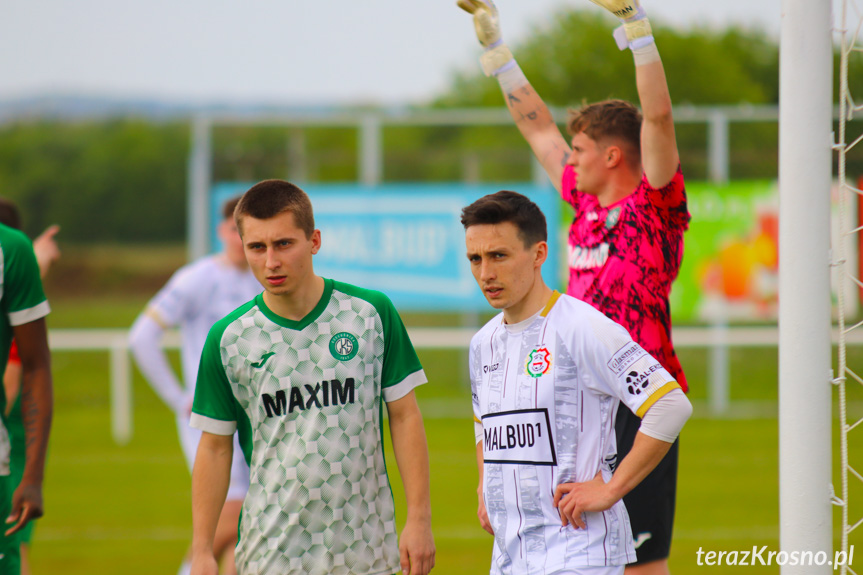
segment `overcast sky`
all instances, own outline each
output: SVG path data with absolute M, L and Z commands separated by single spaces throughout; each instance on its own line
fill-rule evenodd
M 266 102 L 288 104 L 376 103 L 381 104 L 421 103 L 444 91 L 455 69 L 478 69 L 479 52 L 469 16 L 455 6 L 455 0 L 331 0 L 327 2 L 282 0 L 9 0 L 0 6 L 0 99 L 55 93 L 211 101 Z M 720 26 L 729 22 L 759 25 L 779 37 L 781 0 L 643 0 L 650 16 L 681 26 L 699 23 Z M 547 25 L 558 6 L 593 7 L 588 0 L 498 0 L 505 40 L 513 44 L 526 37 L 534 27 Z

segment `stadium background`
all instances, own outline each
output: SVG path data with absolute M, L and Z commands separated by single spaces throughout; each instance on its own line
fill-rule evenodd
M 46 285 L 54 309 L 49 328 L 125 328 L 174 269 L 185 263 L 186 161 L 189 154 L 188 111 L 177 110 L 163 116 L 62 118 L 7 116 L 0 130 L 0 190 L 22 204 L 27 230 L 34 234 L 51 222 L 61 224 L 64 255 Z M 186 546 L 191 529 L 188 475 L 176 442 L 173 417 L 136 373 L 134 379 L 135 433 L 129 445 L 117 446 L 110 436 L 108 353 L 59 351 L 54 354 L 57 408 L 46 482 L 47 516 L 38 524 L 33 544 L 33 573 L 172 573 Z M 730 353 L 730 410 L 721 417 L 711 415 L 707 407 L 710 349 L 681 349 L 681 360 L 689 378 L 696 410 L 682 437 L 677 520 L 671 563 L 673 573 L 696 573 L 696 550 L 741 550 L 764 545 L 778 550 L 777 395 L 776 348 L 731 348 Z M 483 573 L 490 553 L 490 540 L 475 524 L 476 479 L 463 351 L 420 351 L 431 383 L 417 391 L 426 416 L 431 456 L 434 526 L 438 548 L 438 574 Z M 739 27 L 689 30 L 663 27 L 660 20 L 656 28 L 679 118 L 692 106 L 731 106 L 740 110 L 778 103 L 778 51 L 775 38 L 764 32 Z M 514 128 L 507 126 L 400 126 L 383 132 L 383 182 L 533 182 L 530 153 Z M 252 181 L 268 177 L 285 177 L 311 183 L 359 181 L 357 130 L 336 127 L 232 126 L 214 130 L 212 176 L 214 181 Z M 523 68 L 550 105 L 565 106 L 612 95 L 635 99 L 630 61 L 617 55 L 607 37 L 611 21 L 595 12 L 565 11 L 550 25 L 514 47 Z M 732 227 L 701 228 L 697 211 L 688 239 L 702 233 L 718 241 L 703 270 L 692 270 L 693 289 L 716 286 L 735 302 L 755 285 L 769 288 L 771 226 L 751 201 Z M 768 192 L 777 172 L 777 126 L 772 120 L 731 124 L 729 163 L 730 193 L 747 197 Z M 693 189 L 711 190 L 709 162 L 709 126 L 688 122 L 677 127 L 683 166 Z M 463 74 L 428 106 L 438 109 L 501 104 L 496 85 L 474 74 Z M 463 325 L 483 321 L 489 314 L 407 312 L 408 327 Z M 771 323 L 770 301 L 757 294 L 754 306 L 764 315 L 743 312 L 736 323 Z M 737 285 L 741 270 L 722 271 L 722 265 L 741 267 L 764 283 Z M 851 157 L 849 174 L 863 174 L 863 157 Z M 707 319 L 694 312 L 677 323 L 699 325 Z M 851 396 L 852 412 L 863 413 L 860 393 Z M 863 351 L 854 347 L 848 365 L 860 365 Z M 587 86 L 569 83 L 587 76 L 598 79 Z M 360 114 L 364 108 L 346 108 L 338 113 Z M 714 237 L 722 230 L 728 233 L 727 244 Z M 590 61 L 576 59 L 575 54 L 591 52 Z M 758 567 L 758 573 L 778 572 L 778 568 Z M 852 75 L 851 83 L 863 81 L 863 74 Z

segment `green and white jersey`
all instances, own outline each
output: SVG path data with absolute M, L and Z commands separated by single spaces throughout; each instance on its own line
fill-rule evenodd
M 383 454 L 382 401 L 396 401 L 427 380 L 400 317 L 385 294 L 325 279 L 325 290 L 319 303 L 302 321 L 287 320 L 268 309 L 260 295 L 212 326 L 202 354 L 190 425 L 214 434 L 231 435 L 238 428 L 240 444 L 251 470 L 250 488 L 243 505 L 236 559 L 241 575 L 277 574 L 330 575 L 390 575 L 400 568 L 393 500 Z
M 43 289 L 38 266 L 30 240 L 21 232 L 0 224 L 0 305 L 3 311 L 0 321 L 0 373 L 4 373 L 13 336 L 13 327 L 31 322 L 45 317 L 50 311 Z M 0 427 L 0 475 L 9 475 L 9 461 L 11 446 L 5 424 Z M 0 394 L 0 414 L 5 411 L 5 394 Z

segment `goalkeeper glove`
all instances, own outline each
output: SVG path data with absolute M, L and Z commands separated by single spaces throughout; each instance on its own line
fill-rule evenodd
M 515 67 L 516 65 L 513 55 L 501 38 L 498 11 L 492 0 L 457 0 L 457 5 L 468 13 L 472 14 L 477 38 L 485 50 L 480 60 L 483 71 L 487 76 L 496 76 Z
M 614 37 L 618 46 L 622 50 L 629 48 L 634 50 L 645 47 L 654 42 L 649 21 L 644 10 L 640 5 L 638 0 L 590 0 L 594 3 L 607 10 L 620 19 L 623 25 L 614 31 Z

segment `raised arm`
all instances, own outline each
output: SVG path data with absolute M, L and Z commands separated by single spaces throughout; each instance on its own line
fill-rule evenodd
M 193 529 L 192 554 L 192 575 L 218 575 L 218 566 L 213 549 L 216 527 L 228 492 L 233 451 L 233 435 L 219 435 L 203 432 L 198 448 L 192 475 L 192 507 Z
M 636 80 L 643 117 L 641 138 L 642 148 L 642 165 L 648 180 L 654 188 L 661 188 L 670 182 L 677 170 L 680 161 L 673 120 L 671 100 L 664 69 L 656 47 L 652 44 L 655 60 L 640 64 L 636 54 Z M 651 51 L 650 46 L 646 50 Z
M 615 31 L 614 36 L 621 50 L 628 48 L 632 51 L 636 72 L 636 84 L 643 115 L 641 138 L 641 151 L 642 165 L 648 180 L 653 187 L 660 188 L 670 182 L 676 172 L 679 162 L 679 157 L 673 121 L 671 100 L 664 70 L 646 13 L 638 0 L 591 0 L 596 4 L 606 9 L 621 20 L 622 26 Z
M 402 572 L 406 575 L 427 575 L 435 563 L 435 549 L 431 527 L 431 517 L 428 448 L 422 418 L 413 390 L 403 397 L 387 404 L 391 435 L 398 468 L 402 478 L 407 502 L 407 514 L 406 523 L 399 540 Z
M 517 126 L 545 170 L 553 185 L 560 191 L 562 174 L 570 151 L 570 147 L 558 128 L 548 108 L 530 84 L 516 62 L 509 48 L 502 42 L 497 9 L 492 0 L 457 0 L 458 6 L 472 14 L 478 40 L 485 49 L 481 62 L 484 73 L 497 79 L 502 89 L 507 106 Z
M 52 417 L 53 394 L 52 377 L 45 319 L 40 319 L 13 327 L 13 333 L 18 346 L 22 369 L 21 392 L 22 417 L 25 430 L 26 445 L 25 452 L 25 466 L 21 481 L 12 498 L 12 512 L 6 523 L 14 524 L 6 531 L 7 535 L 23 528 L 28 521 L 42 516 L 43 510 L 42 487 L 47 447 Z

